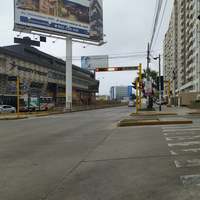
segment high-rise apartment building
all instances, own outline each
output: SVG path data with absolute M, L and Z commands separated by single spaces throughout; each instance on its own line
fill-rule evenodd
M 164 47 L 164 76 L 166 81 L 170 81 L 172 86 L 171 90 L 173 94 L 181 92 L 200 92 L 200 45 L 200 22 L 198 19 L 200 12 L 200 0 L 174 0 L 174 4 L 172 12 L 168 30 L 165 36 Z

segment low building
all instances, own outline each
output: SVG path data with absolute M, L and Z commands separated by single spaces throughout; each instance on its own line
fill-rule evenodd
M 33 96 L 37 96 L 52 97 L 57 105 L 65 105 L 65 87 L 66 83 L 65 78 L 65 61 L 62 60 L 41 51 L 36 48 L 24 45 L 11 45 L 13 46 L 0 47 L 0 102 L 12 104 L 16 103 L 16 83 L 12 81 L 9 81 L 9 77 L 18 76 L 20 80 L 20 93 L 21 97 L 28 95 Z M 95 95 L 98 91 L 99 87 L 99 81 L 95 80 L 94 74 L 88 71 L 73 65 L 72 75 L 73 79 L 73 105 L 80 105 L 91 104 L 96 100 Z

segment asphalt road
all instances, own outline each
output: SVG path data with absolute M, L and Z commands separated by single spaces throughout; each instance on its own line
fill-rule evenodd
M 139 127 L 117 128 L 116 123 L 121 119 L 128 116 L 130 112 L 128 107 L 115 108 L 83 112 L 54 116 L 29 119 L 17 121 L 0 121 L 0 200 L 200 200 L 200 124 L 197 117 L 195 123 L 191 125 L 152 127 Z

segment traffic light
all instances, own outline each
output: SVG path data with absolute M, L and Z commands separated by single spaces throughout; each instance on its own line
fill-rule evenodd
M 103 72 L 108 71 L 108 68 L 96 68 L 96 70 L 94 71 L 99 72 Z
M 117 67 L 116 66 L 115 71 L 123 71 L 124 70 L 123 67 Z
M 133 86 L 132 86 L 135 90 L 137 88 L 136 85 L 136 81 L 134 82 L 132 82 L 132 83 Z
M 142 80 L 139 85 L 140 90 L 143 90 L 145 86 Z

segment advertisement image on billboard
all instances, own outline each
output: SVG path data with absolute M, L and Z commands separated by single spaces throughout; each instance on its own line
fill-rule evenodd
M 94 41 L 99 42 L 103 40 L 103 17 L 102 0 L 15 0 L 15 28 L 29 29 L 33 31 L 40 31 L 64 36 L 71 35 L 72 37 L 91 40 Z
M 109 58 L 108 55 L 101 55 L 97 56 L 85 56 L 81 57 L 81 68 L 83 68 L 89 70 L 95 70 L 97 68 L 105 68 L 109 67 L 109 62 L 108 64 L 109 60 L 108 62 Z

